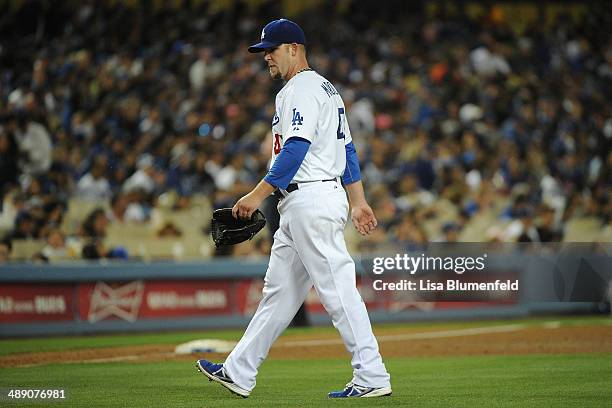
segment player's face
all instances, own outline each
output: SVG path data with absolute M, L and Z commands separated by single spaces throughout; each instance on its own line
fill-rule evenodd
M 270 75 L 274 79 L 280 79 L 284 78 L 287 73 L 288 69 L 289 54 L 287 45 L 285 44 L 280 46 L 273 49 L 265 50 L 264 54 L 264 58 L 268 66 Z

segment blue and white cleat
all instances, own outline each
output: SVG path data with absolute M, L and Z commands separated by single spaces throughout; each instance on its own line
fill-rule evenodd
M 393 393 L 391 387 L 382 387 L 378 388 L 366 387 L 351 383 L 347 384 L 345 389 L 341 391 L 333 391 L 328 394 L 328 398 L 346 398 L 361 397 L 365 398 L 374 397 L 389 396 Z
M 203 359 L 196 361 L 196 368 L 210 380 L 208 381 L 214 381 L 222 385 L 233 393 L 242 397 L 246 398 L 250 395 L 250 391 L 244 389 L 235 384 L 231 378 L 227 374 L 222 364 L 216 364 Z

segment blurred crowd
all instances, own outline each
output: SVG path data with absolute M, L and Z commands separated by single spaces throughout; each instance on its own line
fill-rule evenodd
M 433 241 L 484 240 L 544 242 L 563 240 L 565 224 L 574 217 L 596 218 L 602 230 L 611 225 L 612 114 L 609 101 L 612 93 L 612 40 L 608 28 L 612 22 L 609 5 L 573 6 L 546 19 L 546 3 L 527 7 L 541 14 L 521 29 L 500 7 L 490 3 L 477 4 L 478 13 L 468 11 L 464 2 L 385 4 L 354 2 L 324 2 L 293 17 L 306 31 L 309 64 L 336 85 L 346 103 L 349 122 L 361 161 L 366 193 L 382 227 L 359 248 L 372 251 L 389 242 L 410 248 Z M 147 223 L 164 193 L 173 192 L 176 211 L 189 207 L 193 196 L 207 196 L 213 208 L 230 206 L 266 173 L 271 147 L 269 132 L 275 95 L 283 83 L 271 81 L 261 56 L 246 53 L 248 45 L 258 40 L 262 25 L 284 14 L 280 2 L 238 2 L 228 7 L 213 7 L 217 2 L 162 2 L 151 8 L 148 2 L 23 2 L 4 2 L 0 24 L 0 186 L 2 196 L 0 259 L 15 240 L 34 238 L 48 241 L 39 258 L 46 259 L 67 250 L 70 239 L 84 242 L 76 258 L 127 258 L 124 248 L 103 248 L 104 230 L 109 223 Z M 75 232 L 62 229 L 62 220 L 73 198 L 107 204 L 91 212 Z M 482 216 L 488 227 L 475 236 L 462 235 L 469 224 Z

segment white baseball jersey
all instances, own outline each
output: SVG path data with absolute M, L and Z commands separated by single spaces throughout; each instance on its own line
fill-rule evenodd
M 312 143 L 293 181 L 306 182 L 280 200 L 277 207 L 280 215 L 279 227 L 275 234 L 268 267 L 264 281 L 263 297 L 243 336 L 225 361 L 223 368 L 234 384 L 248 394 L 255 387 L 258 368 L 267 356 L 272 345 L 289 324 L 313 286 L 351 356 L 353 371 L 351 382 L 369 388 L 378 388 L 391 394 L 390 377 L 382 360 L 376 339 L 373 333 L 365 305 L 356 287 L 355 264 L 347 249 L 344 239 L 345 224 L 349 218 L 349 204 L 346 192 L 339 182 L 322 182 L 343 174 L 346 166 L 345 144 L 351 142 L 343 101 L 331 84 L 314 71 L 305 71 L 294 76 L 276 96 L 276 113 L 273 123 L 274 144 L 273 159 L 279 154 L 285 141 L 293 137 L 304 138 Z
M 314 71 L 308 70 L 297 74 L 289 80 L 277 95 L 275 103 L 275 115 L 272 123 L 273 147 L 271 166 L 284 145 L 285 141 L 292 137 L 297 137 L 308 140 L 311 144 L 303 161 L 292 182 L 305 182 L 330 179 L 343 175 L 346 165 L 346 156 L 345 145 L 352 141 L 351 135 L 347 121 L 345 108 L 342 98 L 332 84 L 323 77 Z

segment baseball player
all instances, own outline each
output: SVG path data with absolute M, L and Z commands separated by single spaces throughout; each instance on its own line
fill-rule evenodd
M 352 222 L 363 236 L 376 229 L 377 221 L 364 196 L 358 160 L 347 121 L 347 113 L 342 99 L 333 85 L 309 67 L 306 57 L 304 32 L 295 22 L 281 18 L 266 25 L 261 34 L 261 41 L 247 49 L 252 53 L 262 52 L 272 78 L 287 81 L 275 100 L 276 113 L 272 122 L 273 143 L 272 150 L 273 162 L 268 174 L 251 192 L 239 199 L 233 208 L 235 217 L 248 218 L 272 192 L 279 197 L 280 227 L 275 234 L 261 302 L 242 338 L 222 365 L 199 359 L 196 365 L 205 376 L 243 397 L 248 397 L 255 386 L 259 366 L 266 357 L 271 346 L 288 325 L 313 285 L 352 357 L 353 377 L 343 390 L 330 392 L 330 398 L 387 396 L 391 394 L 390 377 L 382 360 L 365 306 L 356 287 L 355 266 L 344 242 L 344 228 L 347 221 L 350 200 Z

